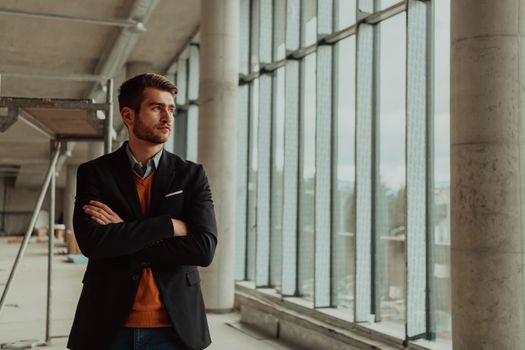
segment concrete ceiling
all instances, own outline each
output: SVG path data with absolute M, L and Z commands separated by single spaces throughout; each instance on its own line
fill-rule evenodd
M 134 37 L 124 48 L 119 49 L 124 60 L 114 69 L 109 69 L 111 77 L 126 78 L 125 62 L 147 62 L 155 71 L 163 74 L 199 28 L 200 1 L 188 0 L 1 0 L 0 5 L 0 96 L 51 98 L 89 99 L 95 97 L 96 81 L 85 81 L 100 76 L 103 63 L 108 59 L 109 52 L 114 51 L 120 32 L 128 39 Z M 24 187 L 38 187 L 43 180 L 49 158 L 49 137 L 20 117 L 6 132 L 0 134 L 0 165 L 19 166 L 20 170 L 16 185 Z M 68 128 L 63 118 L 77 118 L 71 125 L 86 128 L 85 133 L 92 133 L 94 129 L 84 120 L 80 120 L 74 115 L 51 113 L 33 117 L 39 118 L 52 128 L 59 128 L 66 133 Z M 143 22 L 146 31 L 142 32 L 120 26 L 86 23 L 77 19 L 92 19 L 123 22 L 133 20 Z M 66 163 L 79 163 L 87 160 L 87 143 L 77 142 Z M 150 5 L 152 11 L 144 18 L 134 18 L 130 14 L 147 13 Z M 120 125 L 120 117 L 115 115 L 115 126 Z M 64 180 L 62 174 L 57 183 L 63 186 Z M 33 15 L 51 15 L 46 17 L 37 17 Z M 62 16 L 62 19 L 52 18 L 54 16 Z M 67 21 L 65 17 L 76 19 Z

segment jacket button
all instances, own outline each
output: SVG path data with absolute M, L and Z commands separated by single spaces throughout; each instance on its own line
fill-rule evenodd
M 139 279 L 139 276 L 136 274 L 132 276 L 132 280 L 136 281 L 137 280 Z

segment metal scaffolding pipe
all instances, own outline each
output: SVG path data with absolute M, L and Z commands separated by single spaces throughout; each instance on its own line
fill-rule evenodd
M 105 115 L 104 142 L 104 151 L 106 154 L 112 152 L 112 145 L 113 123 L 113 79 L 109 79 L 107 82 L 107 91 L 106 99 L 107 107 Z
M 21 260 L 29 242 L 29 238 L 34 228 L 39 213 L 52 177 L 59 157 L 60 151 L 60 143 L 58 143 L 45 178 L 42 189 L 40 193 L 28 228 L 26 232 L 16 258 L 8 279 L 2 294 L 0 301 L 0 314 L 3 309 L 4 304 L 18 266 L 20 261 Z
M 46 343 L 50 341 L 50 329 L 51 307 L 52 289 L 51 289 L 53 265 L 54 234 L 55 218 L 55 212 L 56 176 L 56 163 L 55 166 L 50 166 L 52 173 L 50 180 L 49 191 L 49 220 L 48 243 L 48 263 L 47 286 L 46 318 L 46 332 L 45 339 Z M 58 150 L 60 143 L 51 140 L 51 153 L 56 150 Z

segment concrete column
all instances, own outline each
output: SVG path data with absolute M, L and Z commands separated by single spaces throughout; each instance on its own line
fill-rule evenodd
M 73 218 L 74 204 L 76 189 L 76 173 L 79 165 L 73 164 L 67 164 L 66 169 L 66 184 L 64 190 L 63 203 L 64 223 L 67 230 L 73 230 Z
M 463 0 L 451 2 L 452 13 L 451 108 L 451 261 L 453 349 L 522 349 L 525 343 L 524 320 L 525 298 L 524 275 L 525 185 L 524 113 L 525 92 L 525 42 L 520 39 L 525 31 L 525 0 L 507 0 L 493 1 Z
M 208 309 L 212 311 L 225 311 L 233 308 L 234 294 L 234 230 L 235 226 L 236 126 L 238 73 L 239 7 L 238 0 L 201 0 L 199 108 L 198 149 L 198 161 L 205 166 L 213 194 L 219 234 L 219 242 L 212 266 L 201 270 L 204 298 Z

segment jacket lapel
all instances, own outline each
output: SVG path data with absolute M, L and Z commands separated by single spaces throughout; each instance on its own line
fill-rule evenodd
M 166 150 L 164 150 L 161 157 L 158 168 L 155 173 L 155 176 L 153 180 L 151 196 L 150 209 L 150 215 L 155 214 L 160 203 L 163 199 L 164 194 L 168 192 L 166 191 L 171 188 L 171 183 L 174 178 L 175 165 L 172 159 L 170 159 Z
M 126 153 L 126 148 L 127 142 L 122 145 L 120 149 L 116 151 L 116 156 L 114 174 L 116 178 L 116 182 L 120 189 L 130 208 L 137 218 L 143 218 L 143 216 L 139 199 L 129 160 Z

